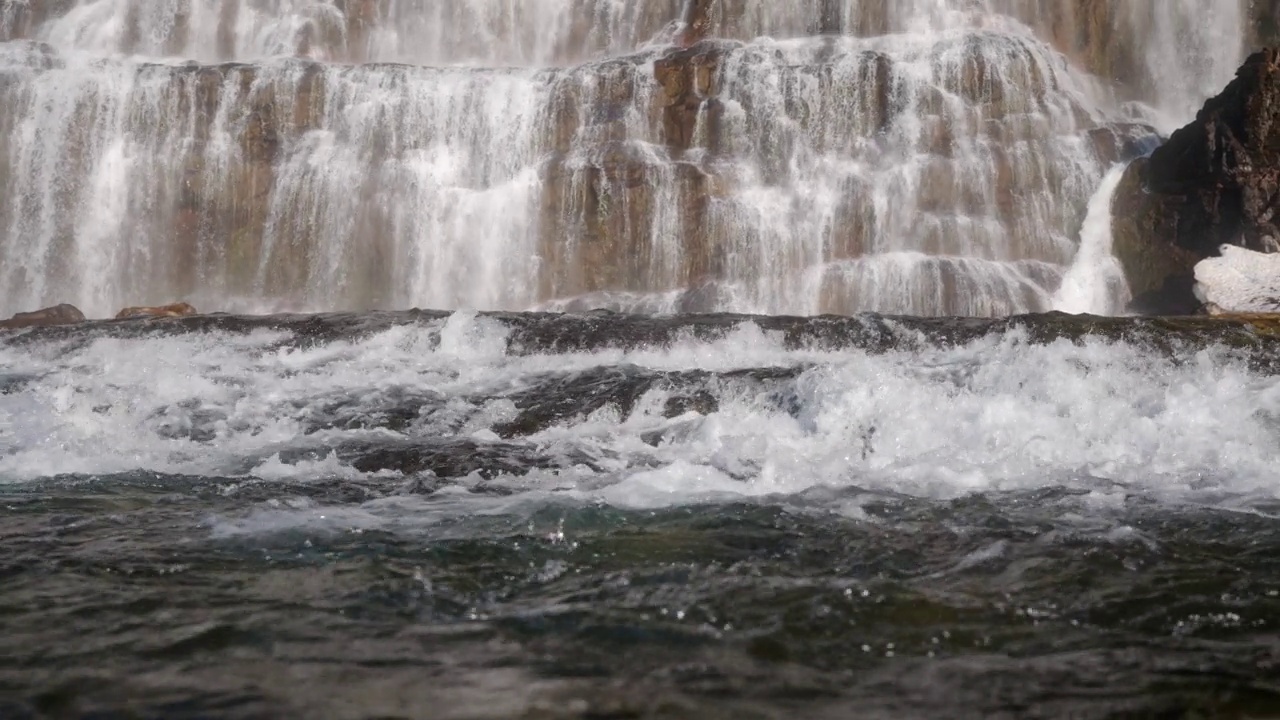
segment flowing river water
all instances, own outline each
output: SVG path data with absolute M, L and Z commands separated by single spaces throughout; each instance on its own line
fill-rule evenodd
M 1109 205 L 1121 162 L 1147 151 L 1229 80 L 1252 41 L 1252 3 L 1232 0 L 736 0 L 0 0 L 0 314 L 70 301 L 98 318 L 129 305 L 188 299 L 211 315 L 0 332 L 0 718 L 1261 718 L 1280 714 L 1280 339 L 1268 324 L 1069 316 L 1045 311 L 1117 313 L 1129 295 L 1110 255 Z
M 7 717 L 181 718 L 564 717 L 1265 717 L 1280 705 L 1278 674 L 1280 391 L 1275 343 L 1249 330 L 1194 329 L 1048 316 L 1009 322 L 866 317 L 818 318 L 415 313 L 115 322 L 18 334 L 0 345 L 4 591 L 0 592 L 0 713 Z

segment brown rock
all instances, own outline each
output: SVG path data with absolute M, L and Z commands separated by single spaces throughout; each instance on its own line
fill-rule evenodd
M 675 39 L 676 44 L 682 48 L 687 48 L 708 37 L 711 31 L 714 21 L 713 12 L 715 3 L 711 0 L 693 0 L 686 3 L 681 23 L 681 28 Z
M 1114 123 L 1094 128 L 1087 133 L 1095 155 L 1099 161 L 1105 165 L 1131 161 L 1150 152 L 1161 139 L 1155 127 L 1139 123 Z
M 1131 163 L 1112 203 L 1114 248 L 1138 303 L 1135 309 L 1160 311 L 1195 306 L 1189 295 L 1192 269 L 1200 259 L 1217 255 L 1220 244 L 1234 244 L 1262 252 L 1280 236 L 1275 212 L 1280 208 L 1280 50 L 1268 49 L 1251 56 L 1222 94 L 1208 101 L 1193 123 L 1179 130 L 1149 157 Z
M 662 90 L 661 98 L 663 134 L 666 144 L 675 150 L 686 150 L 694 145 L 694 135 L 700 113 L 705 105 L 709 110 L 707 121 L 715 123 L 718 104 L 711 101 L 717 91 L 716 82 L 720 66 L 729 50 L 729 46 L 706 41 L 678 51 L 669 53 L 654 63 L 654 75 Z M 717 135 L 712 129 L 710 135 Z
M 543 190 L 540 233 L 545 266 L 540 294 L 543 299 L 563 298 L 600 291 L 663 292 L 687 285 L 709 274 L 714 243 L 710 236 L 706 216 L 708 202 L 720 192 L 716 177 L 704 168 L 688 162 L 654 162 L 642 146 L 630 143 L 612 143 L 584 156 L 554 156 L 542 167 Z M 680 238 L 679 247 L 654 240 L 671 236 Z M 667 223 L 660 232 L 655 224 L 661 221 Z
M 14 329 L 71 324 L 82 322 L 87 320 L 80 310 L 69 304 L 60 304 L 55 306 L 36 311 L 16 314 L 10 319 L 6 321 L 0 321 L 0 329 Z
M 196 309 L 185 301 L 162 306 L 149 306 L 129 307 L 119 312 L 114 318 L 119 319 L 135 319 L 165 317 L 184 317 L 198 314 Z

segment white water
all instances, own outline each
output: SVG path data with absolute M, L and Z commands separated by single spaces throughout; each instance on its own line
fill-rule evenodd
M 399 327 L 368 338 L 299 349 L 273 350 L 274 332 L 241 336 L 193 335 L 144 340 L 100 339 L 78 348 L 46 343 L 0 347 L 0 368 L 41 377 L 23 389 L 0 396 L 0 482 L 16 483 L 67 473 L 94 475 L 141 470 L 225 477 L 229 493 L 241 482 L 311 481 L 362 476 L 332 456 L 322 462 L 282 463 L 280 451 L 359 438 L 408 438 L 431 444 L 454 437 L 496 442 L 492 428 L 515 413 L 507 396 L 548 373 L 568 373 L 600 366 L 721 371 L 757 367 L 809 366 L 796 380 L 764 389 L 724 378 L 708 381 L 721 406 L 709 416 L 662 417 L 665 391 L 649 391 L 625 421 L 611 407 L 561 423 L 523 440 L 550 457 L 589 457 L 600 469 L 577 465 L 487 481 L 514 493 L 503 500 L 446 491 L 425 503 L 401 497 L 364 506 L 365 521 L 427 522 L 414 512 L 437 518 L 532 502 L 604 502 L 623 507 L 657 507 L 798 494 L 822 488 L 882 490 L 943 499 L 974 492 L 1060 487 L 1084 489 L 1104 504 L 1122 502 L 1126 494 L 1233 506 L 1280 497 L 1274 470 L 1279 459 L 1280 378 L 1260 376 L 1211 349 L 1170 359 L 1132 346 L 1101 341 L 1031 345 L 1015 333 L 952 349 L 886 353 L 793 351 L 749 322 L 720 342 L 681 342 L 668 349 L 518 357 L 505 354 L 503 329 L 489 319 L 459 313 L 430 327 Z M 376 413 L 404 392 L 428 400 L 433 408 L 404 430 L 330 430 L 304 437 L 308 422 L 342 402 L 355 413 Z M 292 522 L 325 514 L 323 507 L 288 512 Z M 202 442 L 183 432 L 196 425 L 215 434 Z M 664 441 L 653 447 L 641 437 L 661 430 Z M 403 479 L 383 473 L 378 481 L 395 484 Z M 463 489 L 480 481 L 472 476 L 458 482 Z M 841 500 L 833 510 L 857 513 Z
M 1197 263 L 1194 270 L 1196 296 L 1203 302 L 1212 306 L 1212 312 L 1269 313 L 1280 311 L 1280 253 L 1262 253 L 1233 245 L 1223 245 L 1219 247 L 1220 256 L 1208 258 Z
M 1167 130 L 1189 119 L 1199 102 L 1226 83 L 1244 54 L 1245 0 L 1218 0 L 1214 13 L 1189 0 L 1118 0 L 1105 31 L 1125 40 L 1108 66 L 1116 79 L 1094 76 L 1084 50 L 1063 45 L 1091 22 L 1068 0 L 746 2 L 716 9 L 709 32 L 749 42 L 725 50 L 708 84 L 715 98 L 690 97 L 697 122 L 687 150 L 668 128 L 654 63 L 668 49 L 688 6 L 677 0 L 395 0 L 378 4 L 361 0 L 74 0 L 62 14 L 38 0 L 4 7 L 0 39 L 19 38 L 0 43 L 0 315 L 70 301 L 91 316 L 110 316 L 122 306 L 190 300 L 203 310 L 328 310 L 421 306 L 521 309 L 585 298 L 629 297 L 649 307 L 709 280 L 724 289 L 714 309 L 781 313 L 878 311 L 929 314 L 995 314 L 1048 309 L 1079 244 L 1081 217 L 1107 166 L 1086 137 L 1089 130 L 1136 118 Z
M 1125 166 L 1117 166 L 1108 172 L 1089 204 L 1081 235 L 1080 247 L 1054 298 L 1052 309 L 1073 314 L 1111 315 L 1121 311 L 1128 299 L 1128 290 L 1122 270 L 1112 253 L 1112 200 L 1125 171 Z
M 679 15 L 680 0 L 521 0 L 391 0 L 383 2 L 363 0 L 74 0 L 68 12 L 39 22 L 31 35 L 59 47 L 73 47 L 98 55 L 134 54 L 152 57 L 178 56 L 204 62 L 259 59 L 292 54 L 323 60 L 365 62 L 402 62 L 415 64 L 542 65 L 579 61 L 590 55 L 619 53 L 634 50 Z M 35 0 L 37 11 L 49 4 Z

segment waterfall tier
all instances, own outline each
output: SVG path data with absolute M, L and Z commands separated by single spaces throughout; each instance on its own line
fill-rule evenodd
M 1047 308 L 1076 252 L 1087 205 L 1112 162 L 1146 150 L 1155 132 L 1183 119 L 1230 76 L 1246 48 L 1248 2 L 1223 0 L 1210 13 L 1193 0 L 1031 1 L 737 0 L 0 0 L 0 313 L 69 301 L 98 316 L 128 305 L 190 299 L 202 308 L 249 311 L 420 307 L 497 309 L 615 307 L 657 310 L 730 310 L 777 313 L 857 312 L 990 315 Z

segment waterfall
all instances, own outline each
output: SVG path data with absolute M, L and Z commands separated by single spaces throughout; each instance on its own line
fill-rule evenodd
M 1128 291 L 1122 270 L 1112 254 L 1112 227 L 1111 210 L 1113 198 L 1123 176 L 1124 166 L 1118 165 L 1107 173 L 1094 197 L 1090 200 L 1081 233 L 1080 248 L 1053 301 L 1053 309 L 1074 314 L 1108 315 L 1121 310 L 1128 299 Z
M 1247 0 L 1220 0 L 1210 12 L 1195 0 L 810 0 L 792 3 L 744 0 L 0 0 L 0 315 L 68 301 L 99 317 L 128 305 L 188 300 L 207 310 L 254 311 L 400 308 L 726 310 L 777 313 L 860 312 L 986 315 L 1049 309 L 1080 246 L 1086 210 L 1108 167 L 1154 132 L 1172 129 L 1229 79 L 1245 53 Z

